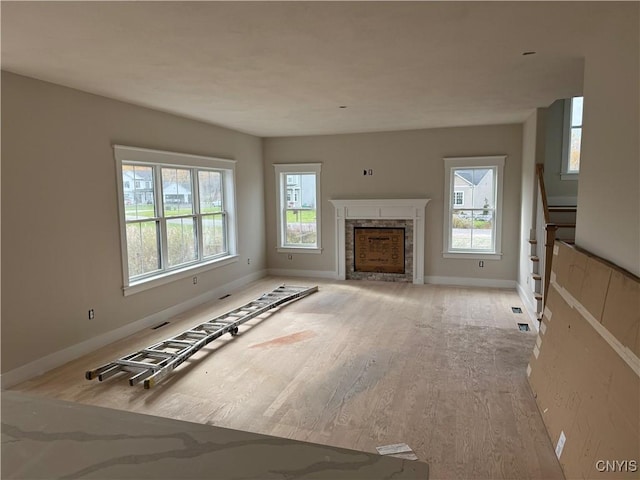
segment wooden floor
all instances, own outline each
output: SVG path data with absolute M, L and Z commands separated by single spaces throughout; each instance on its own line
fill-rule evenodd
M 526 368 L 537 334 L 518 330 L 517 322 L 527 322 L 526 314 L 513 314 L 510 307 L 522 305 L 516 292 L 507 290 L 359 281 L 336 282 L 268 277 L 256 282 L 224 299 L 210 302 L 175 318 L 164 328 L 143 331 L 14 388 L 20 391 L 91 404 L 372 452 L 380 445 L 405 442 L 430 466 L 430 478 L 481 479 L 564 478 L 527 381 Z M 284 282 L 294 285 L 320 285 L 319 292 L 245 324 L 236 338 L 227 335 L 209 345 L 152 390 L 129 386 L 125 378 L 113 378 L 103 383 L 85 381 L 83 372 L 170 336 L 253 299 Z

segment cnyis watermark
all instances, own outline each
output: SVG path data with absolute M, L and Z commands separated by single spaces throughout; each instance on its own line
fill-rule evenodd
M 597 460 L 595 464 L 596 470 L 600 472 L 638 472 L 638 464 L 637 460 Z

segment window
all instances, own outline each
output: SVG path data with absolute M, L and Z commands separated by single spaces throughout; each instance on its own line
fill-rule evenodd
M 565 100 L 564 112 L 563 151 L 563 165 L 561 175 L 562 180 L 577 180 L 580 167 L 581 141 L 582 133 L 583 103 L 583 97 L 575 97 Z
M 463 258 L 500 259 L 501 255 L 502 185 L 505 156 L 445 158 L 445 201 L 444 256 L 450 258 Z
M 124 291 L 127 295 L 194 274 L 194 269 L 203 270 L 237 261 L 236 242 L 234 182 L 235 162 L 231 160 L 135 148 L 116 145 L 114 148 L 118 175 Z M 134 186 L 131 190 L 131 178 Z
M 276 181 L 277 233 L 277 247 L 279 252 L 292 252 L 321 253 L 320 208 L 320 180 L 321 164 L 274 164 Z

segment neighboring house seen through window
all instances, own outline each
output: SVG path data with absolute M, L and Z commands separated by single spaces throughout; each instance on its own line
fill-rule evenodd
M 121 235 L 123 256 L 124 290 L 128 294 L 174 280 L 178 277 L 192 275 L 194 268 L 209 268 L 234 261 L 236 256 L 235 237 L 234 182 L 235 161 L 120 146 L 114 146 L 118 173 L 118 185 L 120 196 Z
M 277 247 L 279 252 L 314 253 L 320 253 L 321 249 L 320 218 L 320 182 L 321 164 L 274 164 L 276 181 L 277 227 Z
M 444 257 L 497 258 L 501 257 L 502 182 L 505 157 L 501 156 L 482 157 L 445 158 L 445 210 Z
M 564 111 L 563 151 L 563 165 L 561 174 L 561 178 L 565 180 L 576 180 L 580 169 L 580 163 L 582 130 L 583 106 L 584 101 L 583 97 L 575 97 L 565 100 Z

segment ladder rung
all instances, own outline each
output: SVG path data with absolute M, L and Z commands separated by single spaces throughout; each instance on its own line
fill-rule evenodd
M 156 355 L 161 358 L 170 358 L 175 356 L 175 354 L 168 352 L 160 351 L 149 349 L 144 349 L 141 351 L 149 356 L 154 356 Z
M 222 330 L 232 324 L 227 324 L 223 326 L 205 325 L 203 325 L 202 328 L 207 331 L 209 332 L 213 332 Z
M 150 363 L 138 361 L 126 360 L 122 360 L 122 359 L 115 362 L 119 364 L 119 365 L 129 367 L 144 369 L 157 367 L 159 365 L 155 363 Z
M 193 342 L 188 340 L 178 339 L 173 338 L 162 342 L 158 345 L 168 346 L 175 345 L 179 346 L 186 347 L 193 345 Z

